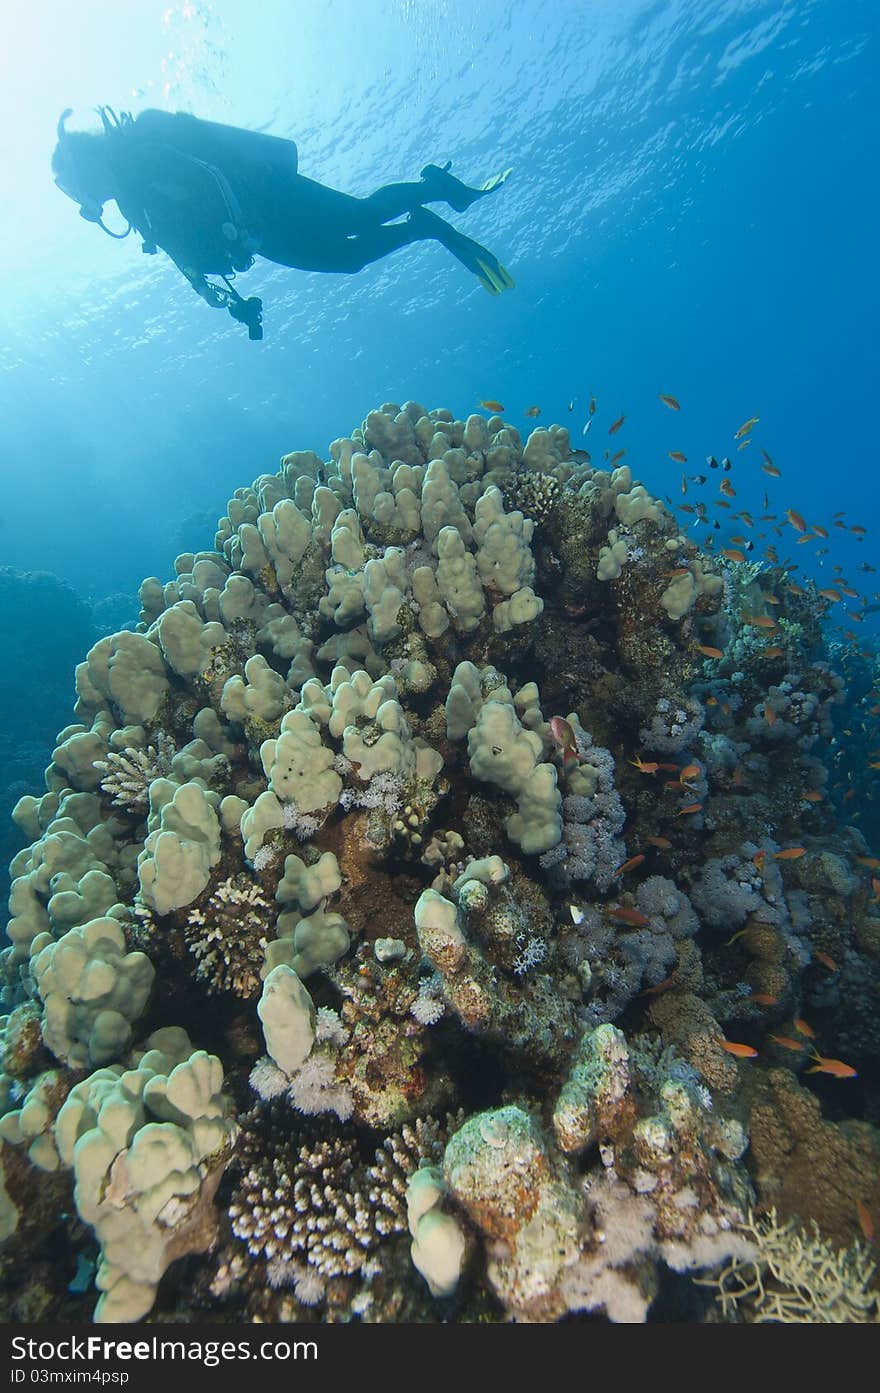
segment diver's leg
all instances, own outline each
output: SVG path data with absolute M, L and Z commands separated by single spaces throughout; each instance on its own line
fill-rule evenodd
M 412 212 L 430 202 L 445 202 L 456 211 L 464 212 L 475 202 L 501 187 L 509 174 L 509 170 L 489 180 L 480 189 L 468 186 L 449 173 L 449 166 L 428 165 L 421 172 L 421 181 L 417 183 L 394 183 L 384 186 L 365 198 L 358 200 L 364 213 L 382 222 Z

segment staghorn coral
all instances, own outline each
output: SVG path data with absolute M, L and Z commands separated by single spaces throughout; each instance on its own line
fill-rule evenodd
M 230 992 L 244 999 L 252 998 L 259 992 L 266 947 L 273 932 L 277 911 L 259 886 L 244 872 L 218 883 L 210 896 L 188 911 L 183 931 L 185 941 L 197 963 L 195 974 L 209 993 Z
M 142 748 L 128 747 L 121 751 L 109 750 L 106 760 L 95 760 L 94 768 L 103 774 L 100 785 L 102 791 L 110 797 L 113 804 L 135 813 L 145 812 L 148 806 L 150 785 L 155 779 L 167 776 L 171 771 L 175 748 L 172 740 L 164 731 L 158 730 L 155 743 Z
M 367 1165 L 361 1161 L 353 1135 L 344 1133 L 329 1137 L 316 1130 L 285 1137 L 285 1120 L 276 1103 L 257 1107 L 243 1119 L 237 1161 L 242 1175 L 229 1209 L 233 1231 L 252 1255 L 286 1263 L 301 1257 L 313 1273 L 324 1279 L 361 1273 L 387 1239 L 407 1231 L 406 1181 L 423 1162 L 434 1162 L 441 1156 L 447 1127 L 432 1118 L 421 1119 L 386 1138 Z
M 871 1285 L 876 1266 L 860 1243 L 836 1250 L 822 1236 L 815 1222 L 811 1235 L 793 1220 L 780 1223 L 773 1208 L 761 1216 L 750 1213 L 740 1230 L 754 1241 L 755 1251 L 751 1256 L 734 1258 L 714 1279 L 695 1279 L 717 1290 L 717 1299 L 725 1316 L 734 1316 L 749 1323 L 875 1323 L 880 1321 L 880 1290 Z

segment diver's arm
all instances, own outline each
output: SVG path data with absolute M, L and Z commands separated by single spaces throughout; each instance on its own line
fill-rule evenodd
M 198 295 L 214 308 L 226 308 L 228 304 L 228 295 L 218 287 L 207 280 L 204 274 L 182 264 L 172 257 L 174 263 Z
M 233 287 L 223 288 L 207 280 L 203 274 L 183 265 L 173 258 L 175 264 L 197 293 L 210 307 L 227 309 L 233 319 L 247 327 L 250 341 L 263 339 L 262 316 L 262 300 L 253 296 L 245 299 L 238 294 Z

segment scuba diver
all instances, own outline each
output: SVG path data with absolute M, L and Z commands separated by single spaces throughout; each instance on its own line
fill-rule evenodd
M 301 175 L 294 141 L 152 108 L 135 117 L 100 106 L 101 132 L 67 131 L 68 108 L 59 119 L 52 169 L 58 188 L 80 205 L 80 215 L 117 239 L 135 230 L 141 237 L 145 254 L 165 250 L 196 292 L 212 307 L 223 308 L 248 328 L 250 340 L 262 338 L 262 302 L 256 297 L 242 298 L 231 283 L 237 273 L 250 269 L 257 255 L 285 266 L 308 271 L 354 273 L 403 246 L 431 239 L 444 246 L 494 295 L 514 286 L 512 278 L 494 255 L 424 206 L 442 201 L 459 213 L 502 186 L 511 171 L 497 175 L 478 188 L 469 187 L 449 172 L 450 166 L 426 165 L 418 182 L 387 184 L 365 198 L 350 196 Z M 128 225 L 124 232 L 114 232 L 103 222 L 103 204 L 113 199 Z

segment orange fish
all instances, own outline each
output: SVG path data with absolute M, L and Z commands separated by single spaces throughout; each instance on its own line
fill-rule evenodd
M 736 496 L 736 492 L 729 480 L 723 478 L 719 486 L 719 491 L 724 495 L 731 498 Z
M 752 856 L 753 863 L 757 869 L 761 870 L 765 863 L 767 854 L 765 850 L 759 850 Z
M 649 836 L 644 839 L 646 843 L 663 850 L 667 850 L 671 848 L 672 844 L 668 839 L 660 836 Z
M 824 794 L 819 790 L 813 790 L 806 791 L 802 796 L 805 801 L 814 803 L 818 803 L 824 800 Z
M 540 406 L 535 405 L 525 409 L 524 414 L 525 418 L 536 418 L 541 415 L 541 410 Z
M 772 464 L 763 464 L 761 467 L 764 472 L 771 477 L 776 478 L 782 478 L 781 471 Z
M 815 1032 L 802 1018 L 795 1018 L 793 1023 L 798 1033 L 810 1039 L 815 1039 Z
M 653 996 L 661 993 L 668 989 L 672 984 L 676 974 L 675 970 L 671 975 L 658 984 L 642 991 L 639 996 Z
M 764 649 L 763 656 L 767 658 L 779 658 L 784 656 L 784 650 L 781 646 L 774 645 Z
M 746 449 L 751 443 L 751 438 L 745 438 L 738 444 L 737 449 L 740 452 Z
M 651 924 L 649 917 L 629 906 L 616 905 L 605 907 L 603 911 L 608 916 L 636 927 L 647 927 Z
M 486 400 L 478 400 L 478 405 L 486 409 L 495 413 L 500 413 L 504 411 L 504 405 L 496 400 L 488 399 Z
M 873 1242 L 875 1234 L 875 1229 L 872 1216 L 866 1204 L 862 1200 L 858 1200 L 855 1207 L 860 1228 L 865 1241 L 869 1244 Z
M 642 774 L 652 775 L 657 773 L 660 766 L 655 762 L 643 762 L 639 756 L 636 756 L 636 760 L 627 761 L 632 765 Z
M 840 1060 L 821 1056 L 814 1049 L 813 1056 L 817 1062 L 807 1069 L 807 1073 L 821 1072 L 840 1079 L 851 1079 L 857 1077 L 857 1071 L 851 1066 Z
M 770 630 L 775 630 L 779 627 L 776 621 L 772 617 L 764 615 L 742 615 L 743 622 L 753 626 Z
M 852 525 L 849 530 L 854 534 L 860 536 L 866 535 L 867 530 L 865 527 L 858 525 Z
M 661 402 L 671 409 L 676 411 L 680 410 L 680 405 L 677 399 L 673 396 L 662 393 L 658 394 L 658 395 Z
M 625 415 L 622 415 L 614 421 L 609 428 L 608 432 L 609 436 L 615 433 L 621 428 L 625 421 Z
M 700 766 L 696 764 L 690 764 L 681 769 L 679 776 L 679 781 L 683 784 L 688 780 L 697 777 L 701 772 Z
M 774 859 L 781 860 L 793 860 L 802 857 L 806 852 L 806 847 L 798 846 L 779 851 L 774 854 Z
M 701 812 L 703 806 L 701 802 L 695 802 L 677 809 L 676 816 L 695 814 Z
M 638 854 L 631 857 L 619 866 L 615 872 L 615 876 L 619 876 L 641 865 L 646 859 L 644 854 Z
M 764 717 L 768 726 L 774 726 L 777 720 L 777 714 L 771 706 L 765 704 L 764 709 Z
M 828 972 L 841 972 L 834 960 L 829 953 L 823 953 L 818 948 L 813 955 L 824 967 L 827 967 Z
M 880 858 L 869 856 L 857 856 L 855 859 L 857 863 L 871 869 L 880 869 Z
M 840 592 L 850 598 L 860 598 L 859 592 L 852 588 L 840 583 L 839 586 Z
M 687 457 L 680 451 L 670 451 L 668 453 L 670 458 L 674 461 L 683 464 L 687 462 Z
M 756 993 L 751 996 L 750 1000 L 759 1005 L 768 1007 L 778 1005 L 779 999 L 771 995 L 764 993 Z
M 748 434 L 759 421 L 760 417 L 754 416 L 743 423 L 735 433 L 733 439 L 738 440 Z
M 619 460 L 623 458 L 626 453 L 626 449 L 620 449 L 609 459 L 609 467 L 613 468 L 618 464 Z
M 738 562 L 745 562 L 746 560 L 745 554 L 741 551 L 733 548 L 723 548 L 721 554 L 727 559 Z
M 817 591 L 818 596 L 833 602 L 839 602 L 841 599 L 841 595 L 839 591 L 833 588 L 829 587 Z
M 782 1047 L 795 1052 L 801 1053 L 806 1047 L 803 1042 L 784 1036 L 779 1036 L 772 1034 L 767 1037 Z
M 723 651 L 716 647 L 707 645 L 697 644 L 695 646 L 697 651 L 707 658 L 712 659 L 721 659 L 723 656 Z
M 813 533 L 823 539 L 828 539 L 829 535 L 828 531 L 824 527 L 814 523 L 812 526 Z
M 802 516 L 798 513 L 791 509 L 787 509 L 785 515 L 791 525 L 798 531 L 802 533 L 806 531 L 806 523 Z
M 758 1057 L 758 1052 L 754 1047 L 744 1044 L 733 1042 L 725 1041 L 719 1042 L 721 1048 L 727 1052 L 738 1058 L 745 1059 L 751 1059 Z

